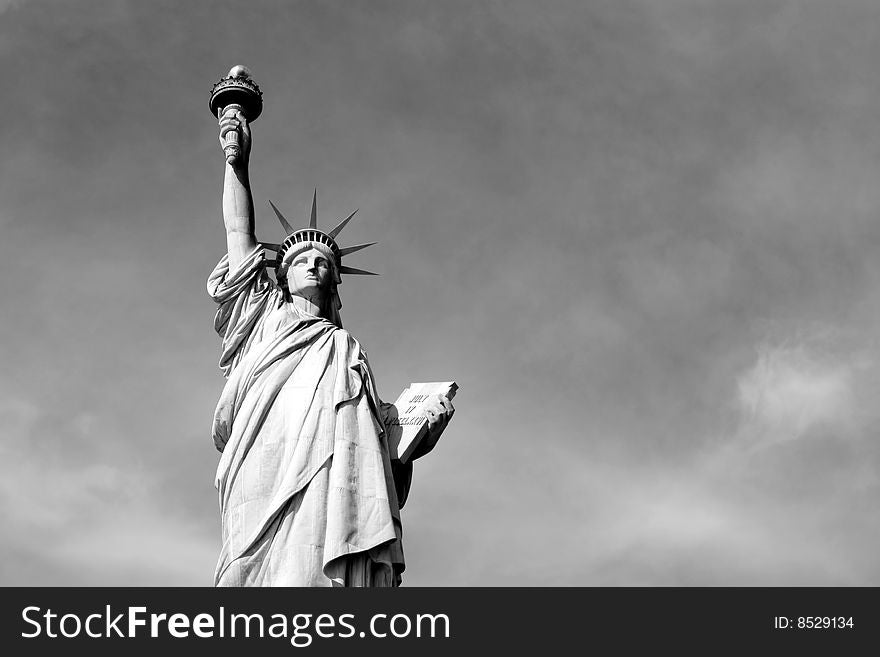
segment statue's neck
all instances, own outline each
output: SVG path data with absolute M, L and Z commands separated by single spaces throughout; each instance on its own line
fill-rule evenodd
M 290 295 L 289 298 L 289 303 L 297 310 L 308 315 L 322 318 L 321 307 L 310 300 L 300 296 Z

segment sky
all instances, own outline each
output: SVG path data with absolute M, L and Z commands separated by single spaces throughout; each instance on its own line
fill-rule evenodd
M 272 2 L 7 0 L 0 2 L 0 57 L 5 117 L 0 127 L 0 585 L 210 586 L 220 542 L 211 420 L 223 383 L 206 278 L 225 249 L 221 210 L 223 159 L 208 102 L 211 86 L 235 64 L 247 65 L 264 92 L 264 114 L 254 123 L 251 168 L 258 238 L 276 242 L 284 234 L 265 202 L 270 199 L 296 224 L 304 224 L 316 187 L 320 226 L 360 210 L 340 238 L 342 246 L 379 240 L 345 264 L 382 273 L 380 277 L 347 277 L 340 288 L 343 321 L 368 351 L 381 397 L 392 401 L 410 381 L 456 380 L 455 416 L 434 452 L 416 462 L 411 495 L 403 511 L 407 586 L 731 586 L 880 585 L 880 443 L 880 74 L 880 4 L 868 1 L 717 0 Z

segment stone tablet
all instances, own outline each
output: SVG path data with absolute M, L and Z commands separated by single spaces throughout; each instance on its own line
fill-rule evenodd
M 393 405 L 386 423 L 389 434 L 389 442 L 392 458 L 397 458 L 403 463 L 407 463 L 423 438 L 427 435 L 428 421 L 423 409 L 425 401 L 432 395 L 444 395 L 451 400 L 459 387 L 453 380 L 446 382 L 431 382 L 411 383 L 399 396 Z

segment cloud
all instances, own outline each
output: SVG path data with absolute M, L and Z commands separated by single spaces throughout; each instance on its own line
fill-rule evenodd
M 782 345 L 765 345 L 759 347 L 756 362 L 738 378 L 738 401 L 745 418 L 744 428 L 762 443 L 766 444 L 801 438 L 813 429 L 823 428 L 840 433 L 852 433 L 855 413 L 857 363 L 817 354 L 804 344 Z
M 823 504 L 794 503 L 749 485 L 749 476 L 741 469 L 715 469 L 708 460 L 697 459 L 677 468 L 660 468 L 571 458 L 564 465 L 550 453 L 534 455 L 536 473 L 547 462 L 555 462 L 555 476 L 538 486 L 494 490 L 477 485 L 439 497 L 410 524 L 414 557 L 408 583 L 430 584 L 426 569 L 445 572 L 445 584 L 460 585 L 716 586 L 849 585 L 877 581 L 879 576 L 871 546 L 879 533 L 875 525 L 860 526 L 858 504 L 841 513 L 841 500 L 852 499 L 845 488 Z M 489 520 L 503 514 L 507 504 L 514 505 L 521 522 L 505 523 Z M 456 524 L 438 524 L 449 506 L 456 509 Z M 482 522 L 479 535 L 468 529 Z
M 559 562 L 580 565 L 563 574 L 548 566 L 533 572 L 534 584 L 544 577 L 556 584 L 627 585 L 862 585 L 878 581 L 880 575 L 873 555 L 880 526 L 865 510 L 872 508 L 880 483 L 880 460 L 872 427 L 876 425 L 876 395 L 878 381 L 872 341 L 863 334 L 829 325 L 794 330 L 776 325 L 775 335 L 762 337 L 756 345 L 754 359 L 731 376 L 729 404 L 736 411 L 735 421 L 726 427 L 716 415 L 717 436 L 705 435 L 692 452 L 678 452 L 676 464 L 613 462 L 596 457 L 576 459 L 569 452 L 555 488 L 555 504 L 528 530 L 550 535 L 553 524 L 568 524 L 571 540 L 554 547 Z M 519 559 L 536 563 L 542 556 L 532 548 Z
M 79 463 L 49 457 L 35 438 L 35 430 L 46 425 L 41 408 L 25 399 L 12 397 L 0 404 L 0 506 L 4 519 L 4 540 L 0 550 L 0 580 L 6 585 L 183 585 L 208 585 L 218 540 L 205 530 L 205 525 L 186 517 L 186 511 L 163 494 L 161 476 L 139 466 L 131 455 L 109 454 Z M 77 432 L 94 431 L 98 423 L 90 414 L 82 413 L 70 419 L 71 438 Z M 105 435 L 98 438 L 106 443 L 113 442 Z
M 619 498 L 609 489 L 610 513 L 605 525 L 606 533 L 597 543 L 602 549 L 595 552 L 589 562 L 588 580 L 599 585 L 808 585 L 850 585 L 858 583 L 858 572 L 869 573 L 876 578 L 878 573 L 870 567 L 870 550 L 853 546 L 847 549 L 849 559 L 840 559 L 840 535 L 834 531 L 834 518 L 823 508 L 804 508 L 766 495 L 762 492 L 744 492 L 744 479 L 708 469 L 701 463 L 678 471 L 618 473 L 618 483 L 609 485 L 617 490 Z M 624 483 L 626 492 L 620 496 L 620 483 Z

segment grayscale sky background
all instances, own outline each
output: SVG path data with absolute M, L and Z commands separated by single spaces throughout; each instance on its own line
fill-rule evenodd
M 381 278 L 348 277 L 342 286 L 343 319 L 370 354 L 382 397 L 392 400 L 409 381 L 455 379 L 460 383 L 456 416 L 436 451 L 416 464 L 413 491 L 403 512 L 408 585 L 880 585 L 880 444 L 880 38 L 880 6 L 877 2 L 637 0 L 550 2 L 229 2 L 1 0 L 0 61 L 3 100 L 0 127 L 0 519 L 0 585 L 209 585 L 220 543 L 210 422 L 223 382 L 205 279 L 225 247 L 220 208 L 223 159 L 207 104 L 211 85 L 237 63 L 249 65 L 265 94 L 265 114 L 255 123 L 252 165 L 258 237 L 274 242 L 283 232 L 264 203 L 270 198 L 289 216 L 304 222 L 315 186 L 322 226 L 361 208 L 341 243 L 380 240 L 347 264 L 382 272 Z

